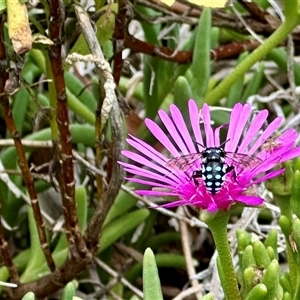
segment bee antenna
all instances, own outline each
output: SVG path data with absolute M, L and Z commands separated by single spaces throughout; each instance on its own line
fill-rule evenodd
M 200 145 L 201 147 L 206 148 L 204 145 L 198 142 L 194 139 L 191 140 L 196 144 Z M 225 141 L 221 144 L 220 144 L 219 148 L 220 146 L 221 148 L 229 141 L 231 140 L 229 139 Z
M 223 148 L 224 145 L 229 141 L 231 140 L 229 139 L 228 139 L 221 144 L 220 145 L 220 146 L 218 147 Z
M 194 139 L 191 140 L 196 144 L 200 145 L 201 147 L 206 148 L 204 145 L 198 142 Z

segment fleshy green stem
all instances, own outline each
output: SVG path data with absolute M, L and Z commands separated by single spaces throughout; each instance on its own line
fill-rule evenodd
M 289 220 L 292 220 L 293 218 L 293 213 L 291 209 L 290 202 L 290 196 L 288 195 L 280 195 L 273 193 L 274 200 L 278 207 L 280 208 L 281 214 L 282 215 L 286 216 Z
M 299 265 L 297 261 L 297 253 L 293 251 L 290 242 L 290 237 L 292 230 L 293 212 L 290 205 L 290 200 L 288 195 L 283 195 L 273 194 L 275 202 L 280 209 L 282 218 L 280 218 L 279 224 L 285 237 L 286 242 L 286 246 L 287 262 L 288 262 L 291 285 L 295 290 L 298 286 L 299 288 L 299 283 L 298 283 L 300 271 Z M 298 298 L 293 298 L 296 299 Z
M 300 18 L 298 12 L 298 0 L 292 0 L 288 1 L 283 1 L 285 6 L 285 20 L 271 36 L 267 39 L 255 50 L 236 67 L 212 92 L 208 93 L 206 97 L 206 102 L 211 105 L 215 105 L 217 101 L 226 95 L 231 85 L 244 75 L 252 66 L 266 55 L 270 51 L 286 38 L 299 23 Z
M 213 236 L 218 253 L 221 268 L 221 272 L 226 276 L 221 276 L 222 280 L 222 286 L 227 300 L 241 300 L 240 293 L 238 288 L 238 284 L 236 276 L 234 269 L 227 236 L 227 226 L 230 215 L 229 212 L 225 214 L 219 215 L 214 218 L 208 218 L 208 220 L 204 220 L 207 224 Z

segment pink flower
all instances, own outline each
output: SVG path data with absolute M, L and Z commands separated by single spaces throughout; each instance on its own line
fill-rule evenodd
M 264 200 L 258 196 L 257 185 L 266 180 L 282 174 L 284 169 L 272 169 L 278 164 L 294 158 L 300 155 L 300 147 L 295 148 L 294 144 L 298 134 L 291 128 L 275 139 L 274 135 L 282 120 L 281 116 L 277 117 L 264 129 L 269 111 L 263 110 L 253 116 L 251 106 L 247 104 L 236 104 L 232 110 L 229 124 L 212 129 L 209 107 L 206 103 L 200 112 L 194 100 L 190 100 L 188 104 L 191 131 L 188 128 L 179 109 L 174 105 L 170 105 L 170 115 L 161 109 L 158 114 L 166 130 L 164 131 L 152 120 L 146 118 L 145 123 L 151 132 L 169 153 L 165 156 L 143 141 L 135 137 L 131 136 L 126 140 L 137 152 L 126 150 L 122 151 L 123 155 L 130 159 L 131 163 L 120 162 L 126 171 L 135 176 L 125 179 L 151 187 L 150 189 L 136 190 L 137 194 L 149 196 L 175 196 L 174 201 L 161 206 L 165 207 L 173 207 L 183 205 L 188 205 L 207 210 L 211 212 L 218 210 L 227 210 L 234 204 L 239 202 L 251 207 L 262 204 Z M 214 193 L 210 191 L 203 175 L 206 165 L 202 155 L 207 148 L 211 147 L 216 148 L 221 147 L 225 150 L 225 162 L 220 165 L 228 168 L 219 188 Z M 220 129 L 228 127 L 225 143 L 220 141 Z M 199 171 L 201 175 L 193 179 L 193 171 Z M 173 160 L 178 157 L 182 158 Z

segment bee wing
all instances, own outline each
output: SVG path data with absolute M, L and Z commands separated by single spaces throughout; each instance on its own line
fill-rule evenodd
M 189 154 L 173 158 L 167 161 L 166 166 L 169 167 L 176 169 L 183 170 L 187 170 L 195 163 L 202 158 L 202 154 L 200 153 L 192 153 L 190 154 Z
M 263 161 L 259 158 L 255 156 L 247 155 L 248 154 L 239 153 L 227 152 L 226 155 L 226 162 L 228 165 L 232 165 L 242 170 L 250 168 L 254 168 L 261 164 L 262 164 Z

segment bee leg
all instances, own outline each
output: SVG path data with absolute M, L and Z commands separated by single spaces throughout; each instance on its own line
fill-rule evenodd
M 230 171 L 233 171 L 233 177 L 235 181 L 235 182 L 239 184 L 238 179 L 237 181 L 237 176 L 235 167 L 233 166 L 229 166 L 228 168 L 227 166 L 226 173 L 232 172 Z
M 199 184 L 199 181 L 198 183 L 197 178 L 202 178 L 202 171 L 196 170 L 194 171 L 193 172 L 191 178 L 196 186 L 200 185 Z
M 226 169 L 226 174 L 232 171 L 233 170 L 234 177 L 236 180 L 236 174 L 234 166 L 228 166 Z

